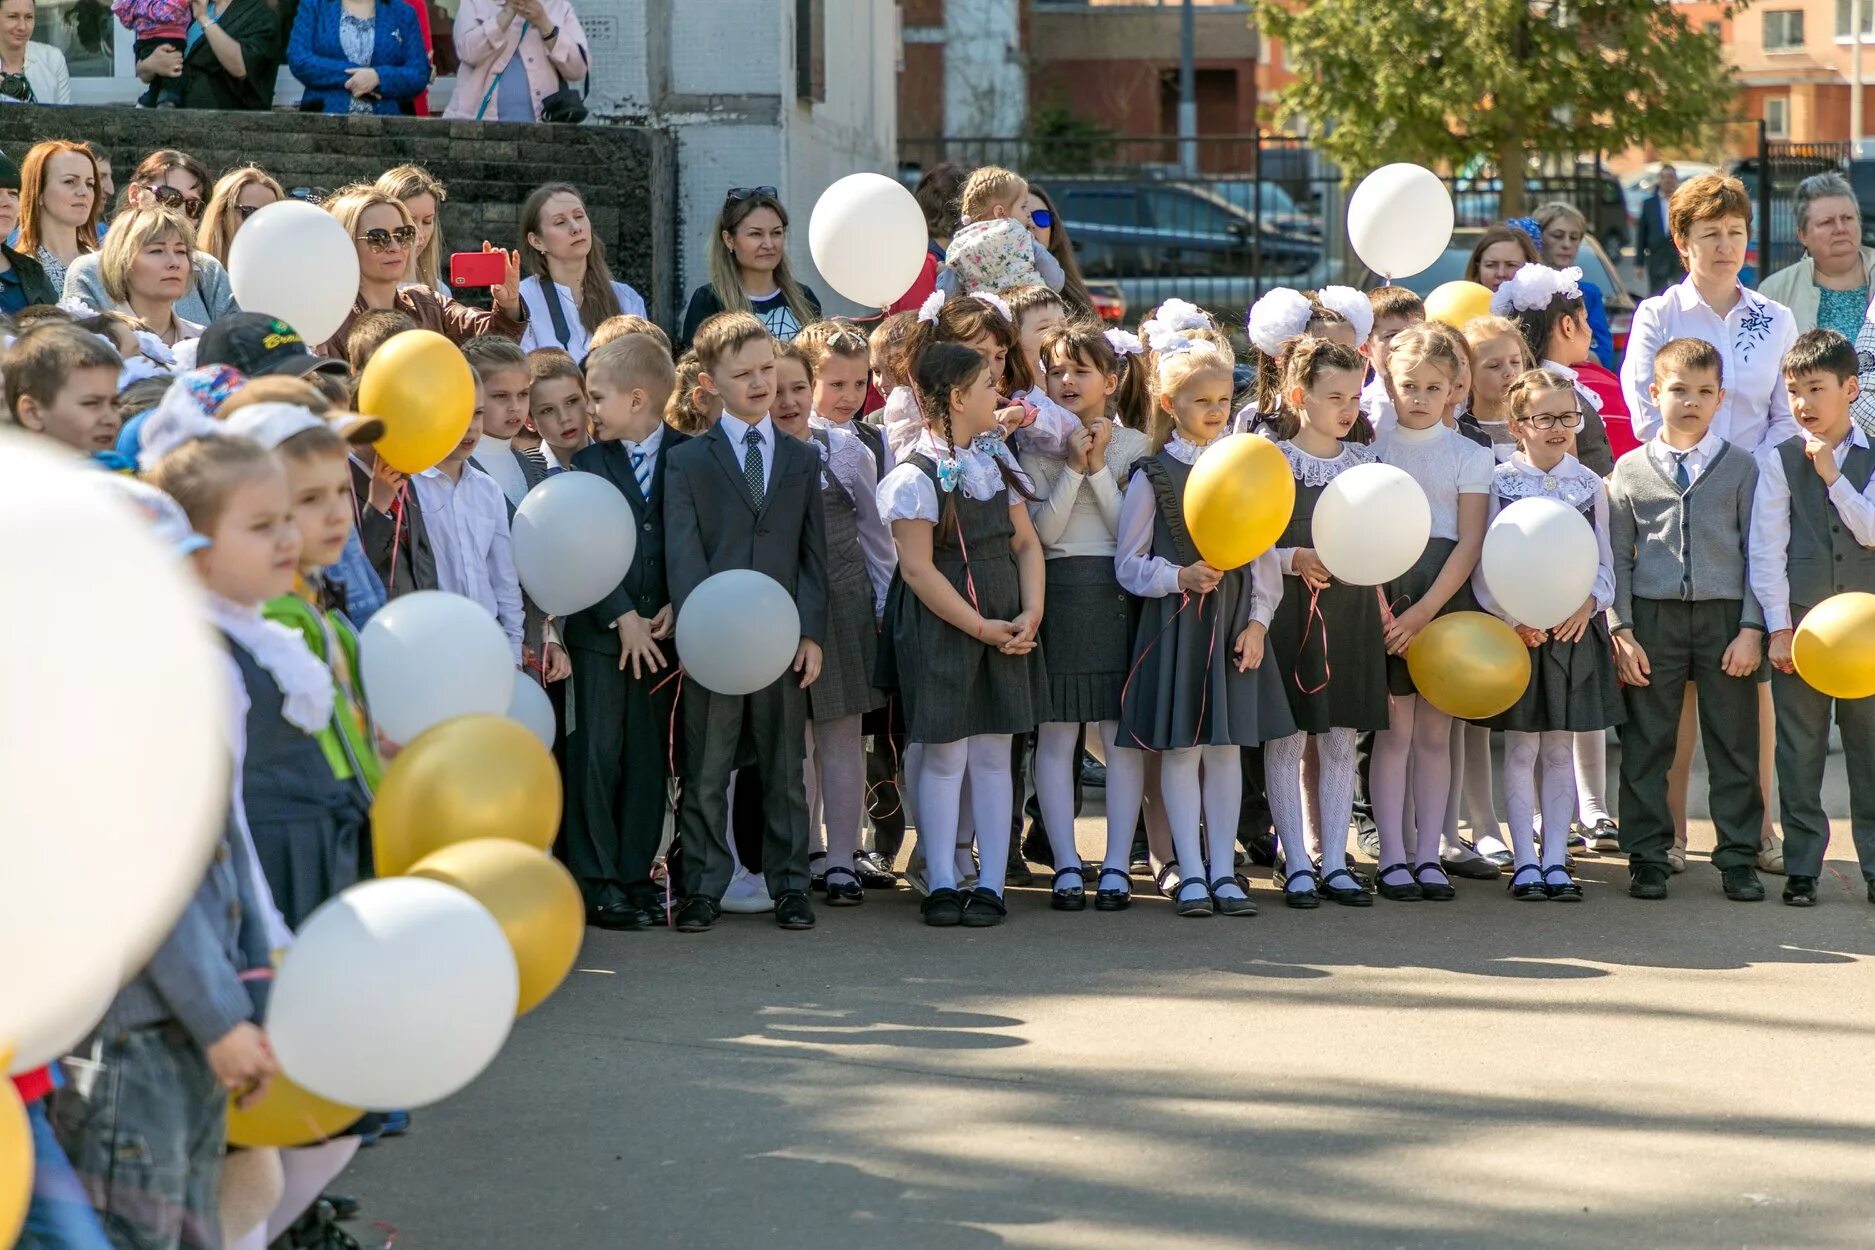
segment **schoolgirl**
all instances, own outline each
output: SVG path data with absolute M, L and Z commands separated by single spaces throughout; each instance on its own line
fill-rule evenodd
M 1048 330 L 1068 321 L 1068 308 L 1061 295 L 1045 286 L 1029 285 L 1009 291 L 1006 297 L 1016 331 L 1019 349 L 1031 368 L 1038 383 L 1042 384 L 1044 371 L 1041 365 L 1041 343 Z
M 1032 497 L 998 429 L 998 368 L 991 358 L 959 343 L 933 342 L 919 354 L 912 377 L 928 420 L 879 489 L 880 516 L 892 527 L 900 567 L 887 603 L 880 678 L 900 691 L 910 741 L 923 747 L 914 794 L 930 889 L 920 908 L 927 925 L 997 925 L 1007 916 L 1001 888 L 1008 854 L 1012 784 L 1009 766 L 1011 735 L 1031 731 L 1047 712 L 1048 680 L 1038 642 L 1045 592 L 1044 557 L 1025 504 Z M 967 768 L 980 859 L 980 883 L 964 898 L 955 887 L 956 863 L 943 850 L 954 845 Z
M 809 324 L 793 342 L 804 351 L 814 379 L 813 414 L 820 421 L 856 435 L 873 456 L 881 476 L 892 467 L 880 428 L 859 419 L 867 397 L 871 356 L 868 338 L 853 323 L 838 319 L 829 319 Z
M 1449 900 L 1456 896 L 1439 858 L 1450 788 L 1451 718 L 1418 697 L 1403 656 L 1416 634 L 1439 615 L 1472 606 L 1468 584 L 1481 550 L 1493 462 L 1491 453 L 1443 422 L 1462 363 L 1448 339 L 1427 325 L 1417 325 L 1401 331 L 1389 344 L 1387 365 L 1397 421 L 1376 443 L 1380 460 L 1408 472 L 1426 493 L 1433 517 L 1425 552 L 1409 571 L 1383 587 L 1390 710 L 1388 727 L 1376 737 L 1370 777 L 1381 851 L 1376 886 L 1382 896 L 1396 901 Z M 1412 800 L 1409 820 L 1407 796 L 1410 777 Z
M 1120 516 L 1114 567 L 1121 586 L 1142 600 L 1120 712 L 1119 740 L 1128 746 L 1160 753 L 1162 791 L 1182 877 L 1172 895 L 1180 916 L 1255 915 L 1256 908 L 1234 871 L 1234 851 L 1243 786 L 1239 748 L 1290 735 L 1295 729 L 1275 664 L 1266 651 L 1266 633 L 1281 596 L 1281 573 L 1272 551 L 1245 568 L 1220 570 L 1202 561 L 1184 523 L 1183 498 L 1192 465 L 1224 434 L 1231 415 L 1233 359 L 1213 344 L 1162 324 L 1148 324 L 1152 355 L 1152 447 L 1129 481 Z M 1201 819 L 1209 847 L 1200 846 Z
M 1580 733 L 1600 734 L 1625 721 L 1605 615 L 1615 594 L 1607 494 L 1601 477 L 1581 465 L 1571 452 L 1582 419 L 1580 398 L 1568 378 L 1538 368 L 1523 375 L 1511 388 L 1512 422 L 1521 450 L 1494 472 L 1491 511 L 1525 498 L 1554 498 L 1579 511 L 1593 525 L 1600 557 L 1591 594 L 1568 620 L 1548 630 L 1532 629 L 1513 619 L 1494 599 L 1482 575 L 1473 580 L 1481 607 L 1510 622 L 1532 651 L 1532 676 L 1517 704 L 1488 723 L 1505 731 L 1504 785 L 1515 859 L 1509 891 L 1519 900 L 1581 901 L 1582 891 L 1567 869 L 1568 833 L 1577 798 L 1573 744 Z M 1544 835 L 1540 868 L 1535 847 L 1535 823 L 1539 793 Z
M 1512 383 L 1533 365 L 1518 325 L 1502 316 L 1484 316 L 1471 319 L 1462 330 L 1473 354 L 1472 392 L 1469 410 L 1459 421 L 1460 427 L 1487 439 L 1499 464 L 1507 461 L 1517 452 L 1517 441 L 1510 429 L 1509 393 Z

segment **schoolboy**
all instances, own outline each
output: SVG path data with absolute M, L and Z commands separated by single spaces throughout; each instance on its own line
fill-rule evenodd
M 1628 715 L 1622 738 L 1620 840 L 1629 860 L 1631 897 L 1657 900 L 1667 897 L 1674 830 L 1666 793 L 1686 685 L 1695 682 L 1717 844 L 1712 858 L 1727 898 L 1760 902 L 1766 895 L 1755 871 L 1765 802 L 1757 775 L 1758 683 L 1763 661 L 1764 618 L 1747 580 L 1747 552 L 1758 472 L 1753 460 L 1711 428 L 1724 399 L 1722 358 L 1713 344 L 1684 337 L 1665 344 L 1656 356 L 1650 392 L 1664 417 L 1659 435 L 1619 459 L 1609 482 L 1610 537 L 1617 589 L 1609 619 Z
M 48 321 L 21 334 L 6 351 L 1 364 L 8 410 L 17 424 L 87 456 L 114 451 L 121 423 L 115 403 L 121 356 L 104 340 L 67 323 Z
M 1793 906 L 1813 907 L 1830 828 L 1820 799 L 1832 709 L 1841 732 L 1848 771 L 1852 832 L 1869 900 L 1875 903 L 1875 779 L 1866 763 L 1875 756 L 1875 697 L 1838 701 L 1812 688 L 1795 670 L 1792 660 L 1794 629 L 1810 609 L 1839 592 L 1875 592 L 1875 499 L 1870 489 L 1875 463 L 1867 436 L 1850 420 L 1851 405 L 1859 393 L 1857 352 L 1840 332 L 1814 329 L 1798 337 L 1783 362 L 1786 389 L 1800 434 L 1760 448 L 1749 555 L 1750 581 L 1768 627 L 1775 723 L 1775 757 L 1787 875 L 1782 901 Z
M 588 350 L 588 363 L 592 353 L 605 344 L 630 335 L 643 334 L 652 337 L 664 348 L 666 355 L 672 355 L 672 345 L 668 334 L 660 327 L 646 318 L 633 314 L 620 314 L 603 320 L 591 337 Z
M 704 321 L 692 343 L 702 368 L 700 382 L 723 406 L 723 416 L 709 432 L 671 451 L 667 467 L 665 514 L 667 566 L 674 614 L 705 578 L 728 569 L 753 569 L 772 577 L 795 598 L 802 633 L 791 669 L 763 690 L 744 696 L 719 695 L 690 682 L 683 701 L 688 768 L 680 818 L 687 895 L 675 919 L 680 932 L 699 932 L 712 928 L 734 864 L 726 840 L 726 789 L 746 724 L 765 788 L 764 873 L 781 928 L 810 929 L 815 921 L 806 893 L 809 885 L 807 814 L 804 783 L 805 688 L 819 676 L 826 611 L 826 565 L 819 455 L 810 443 L 779 435 L 767 411 L 777 383 L 774 344 L 760 320 L 747 313 L 723 313 Z
M 590 443 L 585 381 L 580 367 L 568 353 L 556 348 L 541 348 L 528 354 L 530 384 L 528 398 L 528 420 L 543 442 L 540 451 L 548 477 L 570 470 L 576 453 Z
M 1367 344 L 1367 354 L 1373 370 L 1372 378 L 1363 389 L 1360 400 L 1362 414 L 1368 418 L 1375 438 L 1392 427 L 1396 421 L 1394 406 L 1388 387 L 1387 361 L 1391 342 L 1402 331 L 1427 319 L 1422 298 L 1405 287 L 1388 285 L 1373 290 L 1368 294 L 1373 313 L 1373 324 Z

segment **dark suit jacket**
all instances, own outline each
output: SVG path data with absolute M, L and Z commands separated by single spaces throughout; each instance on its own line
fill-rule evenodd
M 630 611 L 648 619 L 670 602 L 666 571 L 664 513 L 665 484 L 671 453 L 690 438 L 673 427 L 665 426 L 654 463 L 650 500 L 641 495 L 627 452 L 618 441 L 594 443 L 574 454 L 574 470 L 597 473 L 613 483 L 629 503 L 638 527 L 637 542 L 631 566 L 619 586 L 593 607 L 567 617 L 564 626 L 567 645 L 616 656 L 621 648 L 612 623 Z
M 403 502 L 404 518 L 400 537 L 394 515 L 378 512 L 369 505 L 370 472 L 354 460 L 351 468 L 360 540 L 367 556 L 392 598 L 417 590 L 437 589 L 438 581 L 434 555 L 414 489 L 407 487 Z
M 1646 277 L 1649 295 L 1656 294 L 1679 281 L 1686 271 L 1665 223 L 1665 204 L 1657 193 L 1648 196 L 1642 207 L 1636 231 L 1636 255 Z
M 667 570 L 672 602 L 678 612 L 691 591 L 710 575 L 731 569 L 753 569 L 774 578 L 794 597 L 800 617 L 802 637 L 820 643 L 825 635 L 827 582 L 820 457 L 816 446 L 777 433 L 768 488 L 759 513 L 747 490 L 739 456 L 723 426 L 736 420 L 727 416 L 706 434 L 690 440 L 668 455 L 664 512 Z

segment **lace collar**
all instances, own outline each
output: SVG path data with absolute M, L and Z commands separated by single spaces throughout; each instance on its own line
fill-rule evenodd
M 928 429 L 921 432 L 912 450 L 929 458 L 937 465 L 939 489 L 947 493 L 961 488 L 965 497 L 982 502 L 993 499 L 1006 486 L 999 462 L 1020 473 L 1012 455 L 1003 441 L 992 434 L 981 435 L 966 446 L 954 448 L 942 442 Z
M 1205 450 L 1214 445 L 1216 440 L 1210 443 L 1202 444 L 1195 443 L 1185 438 L 1182 433 L 1175 431 L 1163 449 L 1174 458 L 1189 466 L 1196 463 Z
M 1299 485 L 1317 487 L 1326 485 L 1348 469 L 1359 465 L 1373 462 L 1374 456 L 1369 448 L 1358 444 L 1342 443 L 1338 454 L 1330 458 L 1321 458 L 1301 449 L 1287 439 L 1275 444 L 1288 461 Z
M 1511 501 L 1535 497 L 1556 498 L 1579 510 L 1590 503 L 1602 488 L 1601 480 L 1580 464 L 1575 457 L 1567 455 L 1547 473 L 1533 466 L 1520 451 L 1509 460 L 1497 466 L 1494 472 L 1494 490 L 1498 498 Z

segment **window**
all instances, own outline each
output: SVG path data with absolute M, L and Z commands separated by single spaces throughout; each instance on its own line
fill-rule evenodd
M 1801 48 L 1804 43 L 1803 11 L 1798 10 L 1765 11 L 1763 15 L 1763 45 L 1766 51 L 1787 51 Z
M 1767 137 L 1775 139 L 1787 139 L 1789 132 L 1789 101 L 1787 97 L 1771 97 L 1764 101 L 1764 115 Z
M 1716 39 L 1721 38 L 1723 27 L 1721 21 L 1709 20 L 1702 24 L 1703 33 Z
M 1836 12 L 1835 29 L 1837 39 L 1849 40 L 1854 19 L 1853 14 L 1857 0 L 1836 0 Z M 1860 17 L 1861 33 L 1865 39 L 1875 33 L 1875 0 L 1860 0 Z

